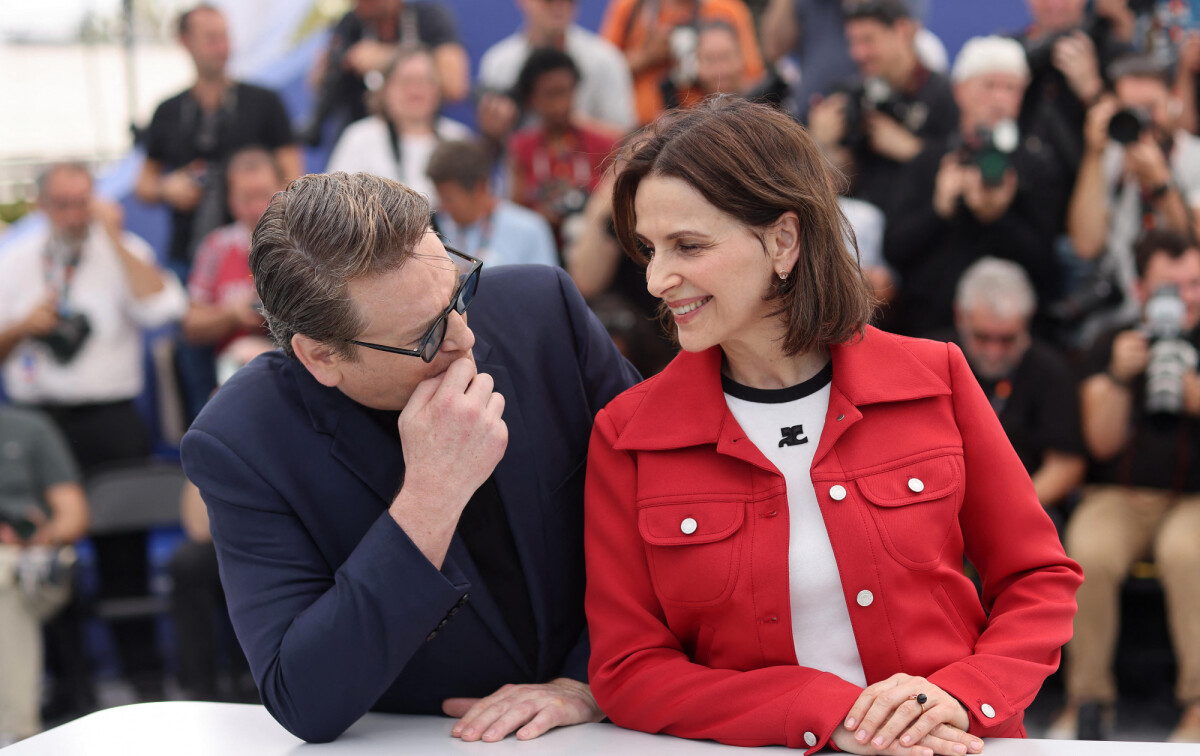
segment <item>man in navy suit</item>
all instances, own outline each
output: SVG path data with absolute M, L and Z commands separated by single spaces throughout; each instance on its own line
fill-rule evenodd
M 452 734 L 465 740 L 529 739 L 557 726 L 601 719 L 586 682 L 587 638 L 583 607 L 582 492 L 587 443 L 594 414 L 638 378 L 560 269 L 543 266 L 500 268 L 480 276 L 479 262 L 446 248 L 430 230 L 425 197 L 385 178 L 340 174 L 304 176 L 275 197 L 255 230 L 250 261 L 263 310 L 279 350 L 261 356 L 230 379 L 208 404 L 182 442 L 183 465 L 207 503 L 231 616 L 267 709 L 291 732 L 309 741 L 332 741 L 368 710 L 459 716 Z

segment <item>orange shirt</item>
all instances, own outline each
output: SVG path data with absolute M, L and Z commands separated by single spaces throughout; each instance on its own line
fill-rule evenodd
M 611 0 L 601 30 L 603 36 L 624 52 L 639 50 L 646 42 L 652 29 L 668 29 L 692 23 L 694 10 L 691 3 L 678 0 Z M 764 68 L 750 12 L 742 0 L 694 0 L 700 4 L 698 17 L 700 21 L 721 21 L 737 30 L 740 45 L 745 61 L 745 74 L 748 80 L 755 80 L 763 74 Z M 671 64 L 663 64 L 645 70 L 634 76 L 635 99 L 640 123 L 646 124 L 654 120 L 665 108 L 659 83 L 670 73 Z M 680 91 L 681 101 L 688 101 L 688 91 Z M 638 16 L 630 18 L 636 10 Z

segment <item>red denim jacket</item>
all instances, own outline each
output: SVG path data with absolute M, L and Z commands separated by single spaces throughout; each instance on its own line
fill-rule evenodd
M 971 732 L 980 736 L 1023 737 L 1022 713 L 1059 661 L 1061 647 L 1070 637 L 1081 570 L 1067 557 L 1027 475 L 957 346 L 899 337 L 868 327 L 864 338 L 831 348 L 833 378 L 827 417 L 811 470 L 868 684 L 901 672 L 925 677 L 968 707 Z M 587 610 L 591 641 L 590 681 L 599 706 L 620 726 L 742 745 L 786 744 L 815 751 L 824 746 L 862 690 L 858 686 L 816 669 L 798 666 L 793 647 L 788 572 L 789 526 L 785 480 L 744 434 L 726 406 L 720 381 L 721 352 L 681 353 L 662 373 L 616 397 L 597 418 L 591 440 L 586 489 Z M 965 555 L 982 577 L 983 603 L 962 568 Z

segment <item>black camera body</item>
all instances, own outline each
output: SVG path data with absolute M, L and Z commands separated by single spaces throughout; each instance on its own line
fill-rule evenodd
M 1011 120 L 1004 120 L 991 127 L 980 127 L 971 138 L 964 139 L 961 151 L 961 162 L 965 165 L 972 165 L 978 168 L 984 185 L 993 188 L 1001 185 L 1012 164 L 1012 158 L 1020 143 L 1020 133 L 1017 124 Z
M 1149 129 L 1152 123 L 1151 116 L 1148 111 L 1138 108 L 1125 108 L 1117 112 L 1111 117 L 1107 129 L 1110 139 L 1123 145 L 1127 145 L 1138 141 L 1143 133 Z
M 847 147 L 854 148 L 866 145 L 865 117 L 867 113 L 877 112 L 889 117 L 903 125 L 907 124 L 912 106 L 893 90 L 886 80 L 879 77 L 871 77 L 847 93 L 847 103 L 845 111 L 845 134 L 843 142 Z
M 48 347 L 56 360 L 60 363 L 65 364 L 71 361 L 77 354 L 90 335 L 91 331 L 90 321 L 84 313 L 79 312 L 62 316 L 52 331 L 37 338 Z
M 1053 54 L 1055 46 L 1059 40 L 1084 29 L 1081 27 L 1072 27 L 1035 40 L 1025 40 L 1024 45 L 1025 52 L 1031 76 L 1036 77 L 1049 70 L 1053 67 Z
M 13 529 L 17 537 L 23 541 L 27 541 L 33 536 L 37 529 L 37 525 L 32 520 L 25 516 L 12 514 L 0 509 L 0 524 L 7 524 Z

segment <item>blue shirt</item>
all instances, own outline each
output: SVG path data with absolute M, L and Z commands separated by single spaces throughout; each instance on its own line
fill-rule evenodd
M 558 255 L 553 233 L 547 221 L 540 214 L 501 198 L 490 215 L 466 228 L 459 227 L 445 211 L 439 211 L 436 215 L 438 225 L 449 244 L 463 252 L 481 259 L 490 266 L 517 264 L 540 264 L 557 265 Z

